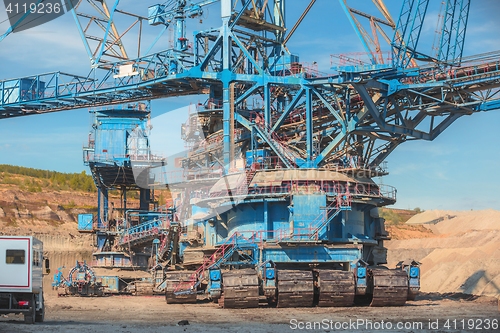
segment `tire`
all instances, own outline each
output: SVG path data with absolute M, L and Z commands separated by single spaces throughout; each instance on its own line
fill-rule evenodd
M 36 311 L 35 316 L 35 322 L 44 322 L 45 308 L 44 303 L 44 299 L 42 294 L 41 299 L 41 307 L 39 311 Z
M 35 319 L 34 312 L 36 311 L 30 311 L 29 313 L 25 313 L 24 316 L 24 323 L 27 324 L 33 324 L 35 323 Z
M 36 310 L 35 298 L 32 294 L 31 301 L 30 311 L 24 314 L 24 323 L 27 324 L 34 324 L 35 322 Z

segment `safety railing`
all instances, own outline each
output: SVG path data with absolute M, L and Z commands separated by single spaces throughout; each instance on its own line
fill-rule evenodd
M 282 161 L 278 156 L 256 156 L 252 159 L 252 163 L 250 166 L 251 170 L 267 170 L 280 169 L 285 168 L 285 166 Z
M 375 58 L 379 64 L 392 64 L 392 52 L 390 51 L 378 52 L 370 52 L 372 53 L 364 52 L 353 52 L 338 54 L 334 54 L 330 55 L 330 63 L 331 67 L 338 66 L 344 66 L 353 65 L 360 66 L 367 65 L 372 63 L 371 58 Z
M 329 215 L 329 211 L 335 210 L 339 211 L 339 199 L 337 196 L 336 200 L 332 201 L 329 206 L 328 206 L 309 224 L 312 226 L 317 226 L 316 228 L 310 236 L 311 237 L 318 237 L 319 232 L 327 222 L 329 220 L 328 215 Z
M 325 77 L 330 75 L 329 73 L 318 71 L 318 64 L 315 62 L 311 63 L 303 62 L 291 62 L 283 64 L 276 64 L 281 65 L 279 69 L 271 71 L 275 74 L 273 75 L 282 76 L 298 76 L 302 75 L 307 78 L 320 77 Z
M 163 172 L 159 174 L 160 178 L 156 180 L 156 182 L 166 184 L 172 184 L 170 185 L 185 183 L 191 181 L 213 179 L 220 179 L 223 175 L 224 170 L 219 167 L 215 168 L 211 168 L 189 169 L 175 170 Z
M 420 71 L 418 76 L 405 78 L 403 81 L 408 84 L 414 84 L 445 80 L 450 83 L 465 82 L 474 82 L 479 77 L 485 76 L 500 75 L 500 60 L 492 60 L 485 62 L 475 61 L 475 62 L 467 63 L 462 63 L 461 67 L 452 68 L 452 67 L 445 68 L 433 67 L 426 69 L 425 68 Z
M 282 153 L 286 155 L 286 157 L 290 159 L 291 162 L 294 162 L 295 158 L 292 153 L 287 150 L 286 145 L 286 137 L 280 137 L 265 121 L 261 113 L 255 111 L 251 111 L 248 118 L 249 122 L 253 123 L 271 140 L 279 146 L 277 148 L 283 151 Z
M 107 254 L 101 254 L 98 259 L 96 259 L 92 260 L 91 266 L 100 267 L 112 267 L 119 268 L 117 267 L 126 268 L 130 268 L 134 267 L 134 264 L 130 257 L 119 255 L 115 256 L 112 252 Z
M 272 181 L 255 183 L 250 182 L 249 186 L 243 183 L 236 187 L 229 189 L 222 189 L 218 191 L 214 191 L 209 187 L 197 189 L 209 195 L 210 198 L 233 196 L 253 195 L 284 195 L 293 193 L 304 194 L 323 193 L 332 196 L 343 194 L 347 194 L 349 198 L 364 197 L 385 198 L 391 200 L 396 200 L 396 190 L 393 186 L 367 183 L 352 183 L 324 180 L 314 181 L 284 181 L 279 185 Z
M 129 160 L 133 162 L 141 162 L 145 161 L 154 163 L 155 162 L 160 162 L 166 160 L 163 156 L 155 154 L 149 153 L 151 152 L 139 153 L 138 151 L 134 151 L 127 154 L 118 154 L 106 153 L 96 154 L 92 148 L 88 147 L 84 147 L 84 162 L 88 163 L 91 162 L 105 162 L 117 160 Z
M 201 278 L 207 269 L 226 257 L 227 253 L 233 248 L 236 243 L 236 240 L 238 236 L 238 233 L 234 233 L 231 237 L 228 237 L 226 241 L 220 246 L 217 249 L 211 256 L 205 259 L 203 263 L 188 279 L 184 281 L 180 281 L 175 287 L 173 293 L 175 294 L 188 293 L 195 292 L 198 284 L 201 282 Z
M 132 227 L 126 229 L 121 236 L 118 243 L 121 244 L 139 240 L 148 237 L 160 234 L 163 230 L 168 229 L 169 221 L 166 215 L 164 215 L 149 221 L 144 222 Z
M 318 225 L 314 225 L 311 222 L 308 227 L 294 228 L 284 228 L 272 230 L 258 230 L 238 231 L 232 234 L 237 235 L 240 246 L 245 242 L 258 245 L 259 247 L 263 247 L 266 244 L 289 242 L 304 242 L 319 241 Z
M 223 105 L 223 100 L 219 99 L 209 98 L 204 105 L 205 109 L 209 109 L 211 110 L 218 109 L 222 109 Z
M 163 235 L 161 238 L 161 240 L 158 252 L 161 254 L 164 253 L 164 252 L 167 247 L 168 240 L 169 236 L 167 235 Z
M 105 94 L 112 95 L 117 99 L 131 99 L 127 94 L 116 94 L 120 90 L 126 90 L 155 80 L 164 79 L 172 74 L 171 64 L 175 63 L 176 73 L 182 72 L 193 65 L 179 58 L 179 53 L 190 54 L 169 49 L 135 59 L 112 63 L 92 68 L 87 76 L 81 76 L 58 72 L 54 72 L 26 77 L 0 81 L 0 107 L 14 106 L 29 101 L 45 101 L 49 100 L 64 101 L 61 106 L 44 104 L 46 109 L 62 107 L 67 107 L 67 98 L 74 100 L 73 105 L 92 105 L 99 104 L 100 99 L 109 101 Z M 137 89 L 135 93 L 136 100 L 150 98 L 150 92 Z M 119 76 L 120 69 L 123 65 L 132 67 L 131 75 Z M 74 96 L 87 97 L 75 100 Z M 95 95 L 98 90 L 100 94 Z
M 199 149 L 201 149 L 205 152 L 209 148 L 221 146 L 223 142 L 223 135 L 222 131 L 213 134 L 204 139 L 201 140 L 197 142 L 193 143 L 189 150 L 195 152 Z M 235 129 L 233 133 L 234 140 L 240 140 L 244 131 L 241 129 Z

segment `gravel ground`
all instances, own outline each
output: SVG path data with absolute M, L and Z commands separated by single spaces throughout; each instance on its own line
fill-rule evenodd
M 44 323 L 29 325 L 23 324 L 23 317 L 18 315 L 0 316 L 0 332 L 68 332 L 72 331 L 85 332 L 139 332 L 143 333 L 158 332 L 203 332 L 214 333 L 227 332 L 250 333 L 306 331 L 329 332 L 449 332 L 500 332 L 500 314 L 496 299 L 459 294 L 421 294 L 416 301 L 409 302 L 403 307 L 373 308 L 369 307 L 329 308 L 271 308 L 263 306 L 257 309 L 222 309 L 210 302 L 201 302 L 189 305 L 166 304 L 163 297 L 127 296 L 93 297 L 56 297 L 51 290 L 46 297 L 47 312 Z M 187 321 L 189 325 L 182 325 L 182 321 Z

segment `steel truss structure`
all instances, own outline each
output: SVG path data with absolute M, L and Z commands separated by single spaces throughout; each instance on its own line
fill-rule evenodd
M 275 1 L 263 4 L 259 1 L 221 1 L 222 28 L 197 32 L 192 48 L 188 50 L 186 43 L 177 43 L 174 48 L 139 58 L 104 64 L 93 68 L 87 76 L 78 76 L 57 72 L 0 82 L 1 99 L 0 118 L 17 116 L 175 96 L 207 93 L 218 90 L 224 119 L 233 118 L 237 125 L 250 131 L 252 126 L 248 114 L 255 99 L 263 99 L 263 116 L 267 128 L 253 131 L 263 139 L 273 133 L 281 135 L 281 127 L 289 114 L 300 112 L 305 120 L 306 135 L 297 145 L 298 150 L 282 160 L 287 166 L 294 157 L 298 167 L 320 167 L 327 161 L 344 154 L 359 156 L 363 166 L 376 168 L 397 145 L 408 139 L 432 140 L 455 120 L 464 115 L 499 108 L 497 90 L 500 77 L 499 52 L 464 59 L 461 68 L 436 66 L 410 67 L 428 1 L 405 1 L 393 41 L 395 51 L 393 59 L 401 59 L 390 67 L 376 62 L 370 66 L 345 66 L 336 74 L 325 77 L 301 65 L 286 49 L 285 41 L 284 1 Z M 455 58 L 457 46 L 461 50 L 463 44 L 464 16 L 469 7 L 467 2 L 461 6 L 456 23 L 447 9 L 440 56 L 444 62 Z M 224 128 L 224 164 L 229 165 L 231 135 L 229 121 Z M 450 43 L 453 24 L 463 24 L 456 43 Z M 174 9 L 182 26 L 187 8 Z M 176 35 L 176 41 L 186 41 L 185 31 L 181 28 Z M 346 7 L 351 16 L 354 9 Z M 111 45 L 122 45 L 113 40 Z M 193 5 L 186 7 L 193 12 Z
M 87 47 L 93 68 L 86 77 L 58 72 L 0 81 L 0 119 L 95 106 L 104 106 L 185 95 L 208 94 L 209 98 L 188 121 L 182 136 L 190 145 L 190 150 L 182 160 L 182 167 L 187 171 L 185 180 L 196 188 L 194 195 L 182 192 L 182 206 L 170 211 L 168 219 L 173 225 L 164 228 L 169 235 L 160 252 L 169 256 L 171 265 L 183 263 L 183 272 L 167 272 L 164 283 L 167 302 L 194 301 L 202 278 L 209 273 L 206 293 L 226 307 L 258 307 L 260 284 L 269 302 L 284 306 L 351 306 L 355 297 L 370 294 L 374 306 L 401 305 L 419 292 L 419 264 L 411 260 L 392 270 L 376 270 L 376 266 L 387 263 L 383 241 L 389 239 L 376 208 L 396 202 L 395 189 L 379 186 L 370 178 L 385 174 L 381 164 L 397 146 L 408 140 L 433 140 L 459 117 L 500 108 L 500 51 L 462 58 L 470 0 L 448 0 L 444 15 L 438 58 L 419 51 L 419 40 L 429 4 L 429 0 L 404 0 L 398 20 L 394 21 L 381 0 L 372 0 L 375 10 L 381 17 L 355 9 L 345 0 L 338 0 L 365 49 L 368 61 L 353 61 L 348 55 L 338 57 L 348 62 L 327 76 L 304 64 L 287 48 L 287 42 L 315 2 L 311 1 L 293 27 L 288 31 L 285 16 L 285 0 L 230 0 L 191 2 L 185 0 L 169 1 L 149 8 L 148 22 L 153 25 L 174 26 L 173 48 L 129 59 L 113 20 L 119 0 L 108 11 L 99 9 L 106 2 L 89 0 L 105 15 L 98 20 L 91 18 L 106 32 L 94 51 Z M 191 45 L 186 35 L 186 19 L 202 16 L 204 6 L 219 2 L 221 27 L 195 31 Z M 157 234 L 161 219 L 145 221 L 147 213 L 134 228 L 149 238 Z M 197 240 L 179 237 L 178 221 L 189 225 Z M 392 56 L 389 62 L 382 55 L 380 38 L 389 43 Z M 211 261 L 190 262 L 187 256 L 199 253 L 202 259 L 209 251 Z M 247 298 L 236 295 L 233 289 L 248 282 Z M 226 286 L 221 285 L 222 266 L 242 272 L 226 274 Z M 196 220 L 191 205 L 208 214 Z M 216 184 L 205 191 L 202 186 L 209 178 Z M 106 55 L 122 59 L 116 62 L 103 61 Z M 80 29 L 84 40 L 89 38 L 86 29 Z M 195 140 L 201 130 L 205 139 Z M 238 183 L 235 187 L 226 188 L 227 183 Z

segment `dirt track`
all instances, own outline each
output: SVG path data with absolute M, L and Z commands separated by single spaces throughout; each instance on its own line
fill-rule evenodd
M 104 332 L 139 332 L 143 333 L 156 332 L 233 332 L 244 333 L 285 332 L 298 331 L 300 326 L 314 325 L 313 322 L 319 322 L 314 331 L 327 332 L 357 332 L 361 331 L 400 332 L 500 332 L 500 329 L 487 328 L 487 320 L 500 322 L 497 300 L 493 298 L 451 294 L 447 295 L 428 294 L 422 295 L 414 302 L 408 302 L 405 307 L 382 308 L 359 307 L 347 308 L 317 308 L 285 309 L 262 307 L 258 309 L 222 309 L 211 303 L 200 303 L 193 305 L 167 305 L 162 297 L 116 296 L 95 298 L 73 297 L 57 297 L 49 290 L 46 300 L 47 307 L 46 320 L 43 324 L 25 325 L 21 316 L 0 317 L 0 332 Z M 177 325 L 180 320 L 189 320 L 189 326 Z M 417 326 L 398 329 L 398 323 Z M 474 329 L 468 329 L 469 319 L 474 319 Z M 438 324 L 437 329 L 429 329 L 429 320 L 433 325 Z M 449 319 L 449 327 L 444 326 Z

